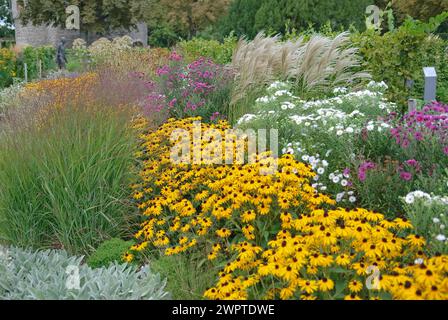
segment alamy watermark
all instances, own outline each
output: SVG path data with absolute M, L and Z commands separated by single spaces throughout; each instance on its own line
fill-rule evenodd
M 366 274 L 369 275 L 366 279 L 366 286 L 368 290 L 379 290 L 381 289 L 380 282 L 380 270 L 377 266 L 371 265 L 366 269 Z
M 80 30 L 80 10 L 78 6 L 74 5 L 71 5 L 66 8 L 67 19 L 66 20 L 66 29 L 71 30 Z
M 268 134 L 268 129 L 260 129 L 256 132 L 252 129 L 248 129 L 244 131 L 240 129 L 228 129 L 223 132 L 217 129 L 211 128 L 204 131 L 200 121 L 194 121 L 192 131 L 179 128 L 174 130 L 171 135 L 170 140 L 175 145 L 171 148 L 170 155 L 171 161 L 175 164 L 191 164 L 195 165 L 206 164 L 222 165 L 223 164 L 231 165 L 233 164 L 242 165 L 246 163 L 253 164 L 259 162 L 264 165 L 260 167 L 260 174 L 266 175 L 273 174 L 277 171 L 278 145 L 278 129 L 270 129 Z M 268 138 L 269 140 L 269 150 L 268 147 Z
M 375 5 L 371 5 L 366 8 L 366 12 L 365 13 L 369 15 L 366 19 L 366 28 L 369 29 L 373 29 L 378 30 L 381 26 L 381 11 L 379 7 Z
M 67 289 L 70 290 L 80 290 L 80 281 L 79 266 L 74 265 L 70 265 L 66 268 L 65 272 L 68 276 L 65 284 Z

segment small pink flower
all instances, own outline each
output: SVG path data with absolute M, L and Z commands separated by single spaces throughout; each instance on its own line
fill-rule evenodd
M 171 108 L 175 106 L 174 105 L 177 103 L 177 99 L 176 98 L 172 99 L 169 103 L 169 107 Z
M 447 146 L 445 147 L 444 147 L 443 151 L 445 155 L 447 155 L 448 157 L 448 146 Z
M 404 171 L 400 173 L 400 178 L 405 181 L 410 181 L 412 178 L 412 174 L 408 172 L 407 172 Z
M 366 173 L 364 171 L 360 171 L 359 173 L 358 171 L 358 177 L 361 182 L 364 182 L 366 179 Z
M 401 146 L 406 149 L 407 148 L 408 148 L 410 143 L 408 139 L 404 139 Z
M 414 138 L 418 141 L 422 141 L 423 139 L 423 134 L 420 132 L 415 132 L 414 134 Z
M 184 58 L 180 55 L 176 53 L 178 52 L 173 51 L 170 56 L 169 59 L 172 61 L 180 61 Z

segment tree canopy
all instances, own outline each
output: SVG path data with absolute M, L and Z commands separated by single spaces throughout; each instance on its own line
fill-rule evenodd
M 398 10 L 400 15 L 404 16 L 408 15 L 414 18 L 425 21 L 445 11 L 448 11 L 448 0 L 393 0 L 393 6 Z
M 0 0 L 0 38 L 7 38 L 12 37 L 14 33 L 13 26 L 12 15 L 9 0 Z
M 162 26 L 170 29 L 182 37 L 191 37 L 208 26 L 212 24 L 225 14 L 229 5 L 232 0 L 150 0 L 150 5 L 146 7 L 145 16 L 151 30 L 158 29 Z
M 18 4 L 22 6 L 21 17 L 24 23 L 30 22 L 36 25 L 48 24 L 52 24 L 56 26 L 65 26 L 67 16 L 66 11 L 66 7 L 70 5 L 75 5 L 79 7 L 80 11 L 80 26 L 82 32 L 104 33 L 112 29 L 119 28 L 124 28 L 128 29 L 134 26 L 142 17 L 142 10 L 148 5 L 148 1 L 142 0 L 73 0 L 69 2 L 65 0 L 18 0 Z

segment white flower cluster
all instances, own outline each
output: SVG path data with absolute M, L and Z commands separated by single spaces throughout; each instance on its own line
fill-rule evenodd
M 380 85 L 376 86 L 368 87 L 369 89 L 351 92 L 348 93 L 348 90 L 345 88 L 336 88 L 333 92 L 339 96 L 331 98 L 319 100 L 304 102 L 302 108 L 306 110 L 314 108 L 318 108 L 336 106 L 345 104 L 350 105 L 354 107 L 360 106 L 376 108 L 389 112 L 396 108 L 396 104 L 388 101 L 384 99 L 384 94 L 379 90 L 383 87 Z
M 352 191 L 344 192 L 346 191 L 339 193 L 336 196 L 336 201 L 339 202 L 337 203 L 342 202 L 347 198 L 347 199 L 350 203 L 354 203 L 358 200 L 357 199 L 354 195 L 354 192 Z
M 286 83 L 277 81 L 273 83 L 268 87 L 267 91 L 268 95 L 258 98 L 256 101 L 257 104 L 268 104 L 274 102 L 278 100 L 278 98 L 286 98 L 286 97 L 294 99 L 299 99 L 293 95 L 289 90 L 290 89 L 290 85 Z
M 332 187 L 338 187 L 339 190 L 347 190 L 350 184 L 349 180 L 351 175 L 347 172 L 342 173 L 338 170 L 326 175 L 330 164 L 326 159 L 322 158 L 320 154 L 310 155 L 303 149 L 300 142 L 296 142 L 294 143 L 288 143 L 286 147 L 281 151 L 285 154 L 297 155 L 295 156 L 305 163 L 308 163 L 316 174 L 313 178 L 314 182 L 311 186 L 317 191 L 327 191 L 329 184 L 333 183 Z M 353 191 L 342 191 L 336 195 L 336 201 L 339 202 L 348 201 L 354 204 L 357 200 Z M 331 149 L 326 153 L 325 157 L 328 157 L 331 153 Z
M 448 198 L 447 196 L 441 197 L 443 196 L 432 196 L 429 194 L 419 190 L 408 193 L 404 199 L 407 204 L 413 204 L 416 200 L 421 199 L 425 201 L 427 203 L 435 203 L 448 206 Z
M 384 81 L 380 82 L 370 81 L 367 87 L 374 90 L 380 90 L 384 91 L 388 89 L 388 86 Z
M 440 230 L 434 237 L 437 241 L 442 242 L 443 242 L 448 245 L 448 239 L 446 235 L 447 232 L 446 227 L 447 218 L 445 214 L 441 213 L 438 217 L 433 218 L 432 222 L 434 223 L 434 227 L 436 227 L 436 229 Z
M 350 181 L 349 183 L 350 175 L 348 172 L 341 173 L 338 169 L 337 171 L 330 173 L 328 177 L 330 181 L 337 185 L 339 185 L 344 188 L 345 188 L 349 187 Z M 355 196 L 353 191 L 345 191 L 338 193 L 336 196 L 336 200 L 339 204 L 339 202 L 348 201 L 351 203 L 354 203 L 358 200 Z
M 238 120 L 237 125 L 239 125 L 249 122 L 253 120 L 257 117 L 255 114 L 246 114 Z

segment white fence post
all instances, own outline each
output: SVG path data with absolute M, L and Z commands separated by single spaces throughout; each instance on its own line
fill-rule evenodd
M 27 63 L 24 63 L 24 71 L 25 83 L 28 83 L 28 68 Z
M 436 71 L 434 67 L 426 67 L 423 69 L 424 73 L 425 79 L 424 100 L 428 102 L 436 100 L 436 93 L 437 79 L 437 75 Z

